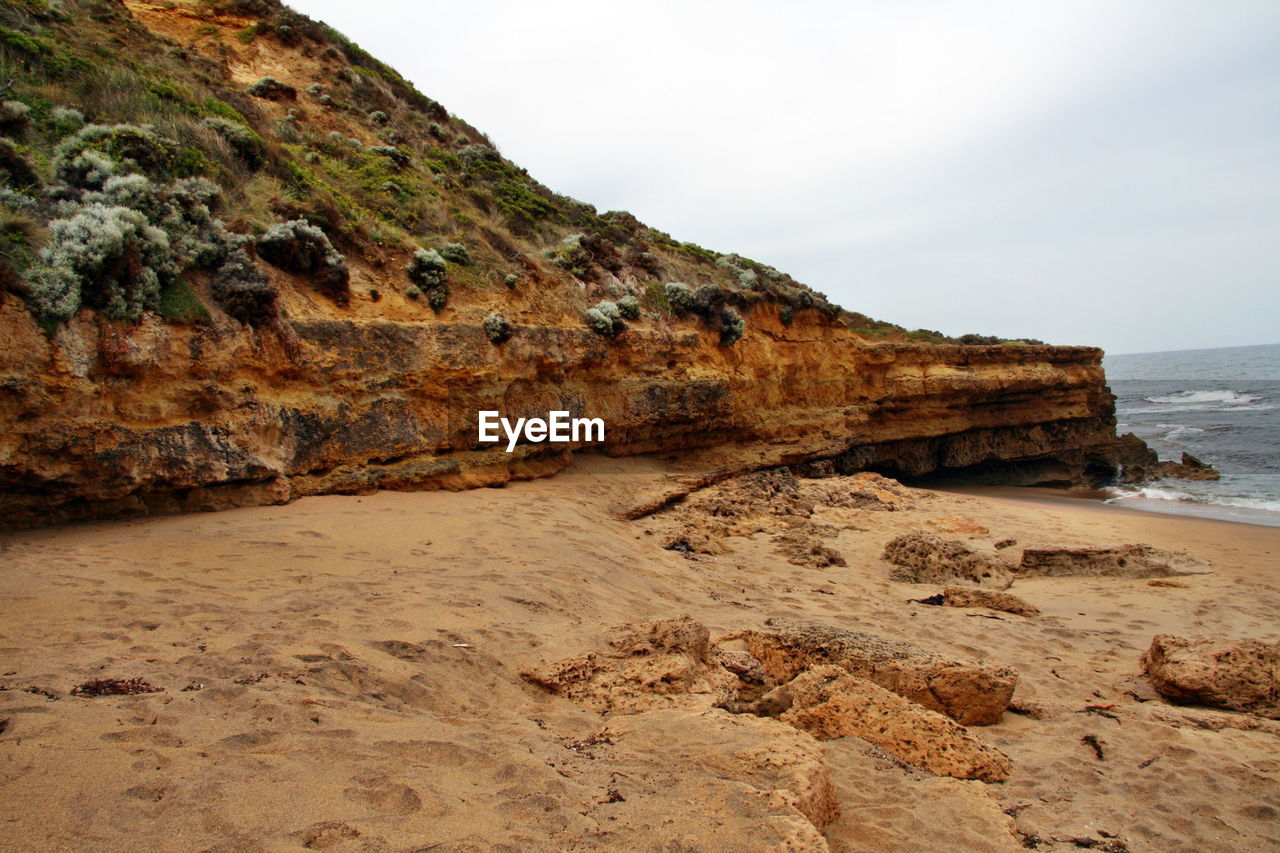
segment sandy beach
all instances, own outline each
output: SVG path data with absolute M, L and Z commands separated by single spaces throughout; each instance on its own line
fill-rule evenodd
M 1141 677 L 1140 657 L 1157 634 L 1277 640 L 1279 529 L 1145 513 L 1018 489 L 948 494 L 877 483 L 878 505 L 817 504 L 799 527 L 767 501 L 721 525 L 693 515 L 701 495 L 629 522 L 617 514 L 668 476 L 658 461 L 584 459 L 557 477 L 482 490 L 312 497 L 285 505 L 12 533 L 0 540 L 0 850 L 525 850 L 974 850 L 1065 849 L 1229 851 L 1275 849 L 1280 839 L 1280 724 L 1252 715 L 1167 703 Z M 858 737 L 819 740 L 778 720 L 716 708 L 711 690 L 640 686 L 644 706 L 602 714 L 595 702 L 553 694 L 526 675 L 578 655 L 603 660 L 618 627 L 682 617 L 705 626 L 713 640 L 783 618 L 861 631 L 965 661 L 988 660 L 1017 671 L 1012 711 L 968 732 L 1012 760 L 1007 781 L 988 783 L 933 775 Z M 1207 559 L 1214 572 L 1159 581 L 1117 577 L 1021 577 L 1008 589 L 1041 615 L 916 603 L 942 586 L 891 581 L 885 543 L 915 529 L 1014 555 L 1027 547 L 1147 544 Z M 841 559 L 789 559 L 787 532 L 804 529 Z M 154 692 L 92 698 L 71 691 L 96 679 L 129 679 Z M 812 481 L 836 495 L 849 477 Z M 693 530 L 707 542 L 680 544 Z

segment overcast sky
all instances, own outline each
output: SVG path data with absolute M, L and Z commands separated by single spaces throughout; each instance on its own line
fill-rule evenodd
M 625 4 L 583 0 L 440 2 L 293 0 L 292 6 L 337 28 L 493 139 L 504 153 L 549 187 L 607 210 L 627 210 L 674 237 L 773 264 L 848 308 L 914 328 L 1042 338 L 1054 343 L 1100 345 L 1115 353 L 1279 342 L 1280 313 L 1280 3 L 1270 0 L 955 1 L 685 0 Z

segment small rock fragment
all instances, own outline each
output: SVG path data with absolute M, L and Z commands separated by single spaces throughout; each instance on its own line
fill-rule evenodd
M 1039 609 L 1020 598 L 1011 594 L 969 587 L 949 586 L 942 591 L 944 602 L 947 606 L 964 608 L 971 607 L 982 607 L 1023 616 L 1032 617 L 1040 615 Z

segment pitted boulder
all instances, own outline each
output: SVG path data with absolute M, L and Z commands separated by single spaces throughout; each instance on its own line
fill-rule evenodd
M 947 539 L 923 530 L 915 530 L 897 537 L 886 545 L 882 558 L 896 565 L 889 576 L 891 580 L 908 583 L 959 583 L 989 586 L 1005 590 L 1011 583 L 1013 566 L 1004 556 L 994 552 L 984 553 L 973 550 L 960 541 Z
M 1280 719 L 1280 643 L 1255 640 L 1234 640 L 1220 637 L 1193 639 L 1164 634 L 1156 636 L 1142 658 L 1143 666 L 1155 690 L 1170 701 L 1182 704 L 1197 704 L 1245 712 L 1272 719 Z
M 837 665 L 852 675 L 874 683 L 921 706 L 943 714 L 965 725 L 989 725 L 998 722 L 1012 699 L 1018 676 L 1012 668 L 989 662 L 967 663 L 951 660 L 916 646 L 863 633 L 815 624 L 769 620 L 767 630 L 740 632 L 723 639 L 742 639 L 751 655 L 760 661 L 772 685 L 784 684 L 809 668 L 826 665 Z

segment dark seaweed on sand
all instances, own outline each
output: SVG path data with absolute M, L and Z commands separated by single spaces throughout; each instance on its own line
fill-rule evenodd
M 71 695 L 87 698 L 93 698 L 117 695 L 131 695 L 149 693 L 162 692 L 162 688 L 155 687 L 148 682 L 140 678 L 130 679 L 96 679 L 80 684 L 71 691 Z

